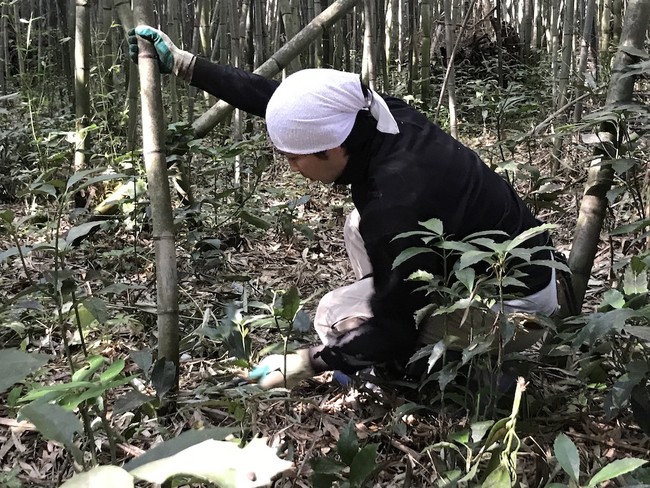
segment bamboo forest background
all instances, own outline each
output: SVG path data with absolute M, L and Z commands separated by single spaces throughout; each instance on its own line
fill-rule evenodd
M 474 486 L 507 487 L 650 486 L 650 348 L 648 287 L 650 203 L 647 142 L 650 0 L 193 0 L 0 0 L 0 417 L 0 486 L 134 486 L 134 479 L 178 487 L 210 482 L 220 486 L 291 486 Z M 127 56 L 126 31 L 142 22 L 161 28 L 182 50 L 278 79 L 306 67 L 329 67 L 357 73 L 375 90 L 403 98 L 468 146 L 514 185 L 533 211 L 552 227 L 554 244 L 568 259 L 577 309 L 563 319 L 516 317 L 498 322 L 500 334 L 529 323 L 547 329 L 547 341 L 528 355 L 496 358 L 489 352 L 494 337 L 480 337 L 455 361 L 443 342 L 417 352 L 430 368 L 417 382 L 382 383 L 380 378 L 353 378 L 353 388 L 343 390 L 328 373 L 288 391 L 264 392 L 240 378 L 268 352 L 284 352 L 316 341 L 308 319 L 327 290 L 352 282 L 340 228 L 352 205 L 348 188 L 319 186 L 296 177 L 268 143 L 262 122 L 158 70 L 146 53 L 136 65 Z M 515 372 L 523 378 L 504 393 L 498 385 Z M 444 291 L 451 310 L 467 297 Z M 464 247 L 447 241 L 447 250 Z

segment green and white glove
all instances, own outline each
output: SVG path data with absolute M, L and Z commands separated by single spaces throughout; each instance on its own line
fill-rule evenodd
M 266 389 L 281 387 L 285 387 L 285 356 L 281 354 L 272 354 L 264 358 L 249 374 L 248 379 L 257 381 L 261 388 Z M 308 349 L 302 349 L 294 353 L 286 354 L 286 387 L 291 388 L 304 379 L 311 377 L 315 374 L 311 366 L 309 359 L 309 353 Z
M 159 68 L 161 73 L 167 74 L 172 73 L 178 77 L 188 82 L 191 81 L 195 57 L 192 53 L 177 48 L 168 36 L 161 31 L 146 25 L 140 25 L 133 29 L 129 30 L 128 34 L 129 54 L 131 60 L 137 63 L 139 51 L 137 37 L 138 36 L 150 42 L 154 45 L 158 59 Z

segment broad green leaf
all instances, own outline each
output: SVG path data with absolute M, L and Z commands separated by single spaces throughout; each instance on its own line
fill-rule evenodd
M 174 387 L 176 379 L 177 369 L 173 361 L 171 361 L 165 358 L 157 360 L 153 368 L 151 375 L 151 381 L 158 397 L 161 398 Z
M 478 250 L 476 247 L 468 242 L 456 241 L 443 241 L 436 244 L 436 247 L 446 250 L 450 250 L 462 252 L 474 251 Z
M 643 381 L 648 371 L 648 365 L 646 362 L 637 360 L 631 362 L 626 366 L 627 372 L 619 377 L 604 398 L 603 407 L 607 418 L 612 418 L 619 413 L 617 412 L 628 403 L 633 389 Z
M 507 466 L 499 464 L 487 477 L 481 486 L 481 488 L 512 488 L 510 472 Z
M 0 211 L 0 220 L 4 221 L 6 224 L 10 223 L 14 220 L 15 216 L 15 214 L 12 210 L 8 209 L 4 209 L 6 210 Z
M 90 169 L 82 170 L 77 171 L 72 175 L 68 179 L 66 186 L 66 191 L 70 190 L 76 183 L 82 180 L 86 177 L 90 175 L 104 170 L 104 168 L 94 168 Z
M 67 447 L 72 445 L 74 434 L 83 430 L 82 424 L 75 414 L 66 410 L 58 405 L 46 403 L 40 404 L 31 403 L 20 409 L 20 415 L 31 421 L 37 429 L 45 438 L 59 442 Z
M 337 452 L 343 462 L 347 465 L 351 465 L 355 457 L 359 451 L 359 445 L 354 423 L 352 420 L 341 430 L 339 439 L 337 442 Z
M 444 354 L 447 349 L 447 344 L 445 340 L 441 340 L 435 344 L 428 359 L 427 364 L 428 364 L 427 373 L 430 373 L 433 368 L 438 361 L 442 358 Z
M 438 376 L 438 380 L 440 387 L 441 391 L 444 391 L 447 385 L 451 383 L 458 375 L 458 365 L 454 363 L 449 363 L 444 365 Z
M 502 418 L 497 421 L 490 429 L 488 436 L 484 444 L 484 448 L 487 449 L 491 448 L 493 445 L 503 439 L 507 431 L 506 426 L 510 419 L 508 418 Z
M 340 476 L 336 474 L 331 474 L 314 471 L 310 477 L 311 487 L 314 488 L 330 488 L 334 486 L 334 482 L 342 480 Z
M 605 307 L 609 306 L 615 309 L 622 309 L 625 305 L 625 298 L 623 294 L 619 291 L 615 289 L 610 289 L 603 294 L 603 298 L 600 306 Z
M 22 245 L 20 249 L 14 246 L 7 249 L 7 250 L 0 252 L 0 263 L 6 260 L 11 257 L 15 256 L 19 256 L 22 251 L 23 256 L 26 256 L 32 252 L 32 248 L 28 246 L 23 246 Z
M 443 235 L 443 222 L 439 219 L 433 218 L 423 222 L 419 222 L 420 226 L 421 225 L 435 234 L 439 236 Z
M 247 211 L 243 210 L 239 212 L 239 217 L 244 221 L 254 226 L 264 230 L 267 230 L 271 228 L 271 224 L 265 220 L 250 213 Z
M 459 282 L 463 284 L 467 291 L 472 291 L 475 283 L 476 273 L 474 269 L 467 267 L 469 268 L 459 269 L 454 273 Z
M 72 376 L 72 382 L 80 381 L 84 381 L 91 377 L 93 373 L 99 369 L 105 362 L 105 358 L 102 356 L 90 356 L 87 360 L 88 364 L 82 368 L 78 369 Z
M 429 282 L 433 280 L 434 279 L 434 275 L 428 272 L 420 270 L 417 271 L 411 274 L 407 279 L 410 281 L 418 281 Z
M 82 184 L 78 186 L 76 190 L 78 191 L 85 188 L 101 182 L 113 180 L 122 180 L 128 178 L 128 175 L 123 174 L 119 173 L 112 173 L 110 174 L 106 174 L 95 176 L 97 177 L 90 178 Z
M 413 247 L 405 250 L 400 253 L 394 261 L 392 268 L 394 269 L 407 260 L 413 257 L 423 253 L 435 253 L 435 251 L 429 248 L 423 247 Z
M 598 484 L 624 474 L 631 472 L 647 463 L 648 461 L 636 458 L 625 458 L 616 460 L 602 468 L 601 470 L 592 477 L 588 484 L 588 488 L 596 487 Z
M 631 295 L 644 294 L 648 292 L 648 280 L 647 273 L 643 271 L 639 273 L 635 273 L 631 268 L 626 268 L 624 275 L 623 288 L 624 293 L 629 296 Z
M 87 222 L 71 228 L 65 237 L 65 242 L 70 245 L 79 238 L 85 237 L 90 233 L 96 228 L 105 224 L 105 222 L 99 221 L 95 221 L 93 222 Z
M 650 224 L 650 219 L 644 219 L 633 223 L 624 224 L 615 228 L 611 231 L 609 233 L 610 236 L 616 236 L 636 232 L 645 228 Z
M 95 386 L 95 383 L 88 381 L 71 381 L 71 382 L 48 385 L 36 388 L 32 390 L 19 400 L 23 403 L 39 399 L 48 394 L 54 392 L 59 392 L 59 396 L 63 396 L 69 392 L 79 388 L 87 388 Z
M 187 448 L 201 443 L 206 440 L 222 440 L 238 430 L 234 428 L 211 428 L 200 430 L 190 430 L 183 432 L 179 435 L 155 446 L 136 458 L 127 463 L 123 468 L 130 472 L 139 467 L 152 462 L 165 459 L 179 453 Z
M 493 257 L 493 253 L 489 251 L 470 251 L 463 254 L 462 255 L 459 261 L 459 270 L 466 268 L 484 260 L 490 264 L 491 264 L 491 259 L 487 259 Z
M 301 333 L 306 333 L 310 331 L 312 323 L 308 313 L 301 309 L 295 314 L 293 321 L 293 325 L 292 327 L 294 331 Z
M 474 339 L 470 345 L 463 350 L 462 355 L 462 364 L 466 364 L 474 357 L 492 350 L 495 337 L 493 334 L 488 336 L 479 336 Z
M 109 389 L 118 387 L 127 384 L 134 379 L 133 375 L 128 377 L 123 378 L 110 382 L 96 385 L 76 395 L 70 395 L 61 401 L 61 405 L 68 410 L 73 410 L 75 409 L 84 402 L 88 400 L 94 399 L 100 396 Z
M 161 484 L 170 477 L 182 474 L 197 477 L 214 483 L 223 488 L 243 488 L 263 486 L 271 482 L 272 477 L 290 468 L 293 463 L 278 458 L 275 449 L 267 446 L 265 439 L 255 438 L 243 448 L 239 448 L 236 443 L 223 441 L 207 440 L 187 448 L 174 455 L 142 465 L 130 471 L 133 476 L 154 483 Z
M 139 351 L 137 350 L 131 350 L 129 353 L 130 356 L 136 364 L 143 372 L 148 373 L 153 363 L 153 355 L 151 350 L 147 348 Z
M 135 411 L 138 408 L 146 403 L 151 402 L 156 400 L 156 397 L 149 396 L 142 393 L 137 390 L 131 390 L 124 395 L 116 399 L 113 411 L 113 415 L 118 415 L 122 413 Z
M 481 231 L 472 234 L 462 239 L 465 242 L 470 242 L 475 239 L 488 236 L 495 237 L 509 237 L 508 233 L 504 231 L 493 230 Z
M 122 372 L 125 366 L 125 361 L 122 359 L 118 359 L 111 364 L 105 371 L 101 373 L 99 377 L 99 381 L 103 383 L 110 381 Z
M 361 487 L 365 481 L 369 478 L 376 466 L 377 444 L 368 444 L 361 449 L 354 458 L 353 462 L 350 466 L 349 482 L 351 487 Z
M 480 442 L 489 430 L 496 422 L 492 420 L 488 420 L 486 421 L 480 421 L 474 422 L 470 424 L 472 441 L 476 443 Z
M 323 474 L 335 475 L 341 473 L 345 466 L 343 463 L 327 457 L 318 457 L 310 460 L 310 464 L 313 470 L 318 473 Z
M 4 392 L 16 383 L 20 382 L 26 377 L 37 370 L 49 361 L 50 356 L 44 354 L 23 352 L 17 349 L 0 349 L 0 393 Z
M 586 343 L 593 346 L 595 342 L 613 330 L 622 330 L 628 320 L 635 317 L 641 316 L 640 312 L 627 308 L 610 310 L 605 313 L 596 313 L 591 315 L 587 323 L 576 336 L 573 341 L 573 346 L 579 346 Z
M 560 465 L 575 483 L 578 483 L 580 472 L 580 460 L 578 451 L 575 445 L 570 438 L 563 433 L 561 433 L 556 438 L 554 442 L 554 454 Z
M 108 320 L 109 316 L 107 310 L 107 306 L 106 301 L 100 298 L 96 297 L 89 297 L 84 299 L 82 303 L 83 307 L 91 313 L 95 320 L 96 320 L 101 324 L 105 324 Z
M 515 248 L 519 246 L 529 239 L 542 233 L 548 230 L 557 228 L 558 226 L 554 224 L 542 224 L 542 225 L 529 229 L 523 232 L 510 241 L 507 246 L 508 251 Z
M 619 50 L 633 57 L 636 57 L 641 59 L 645 59 L 647 60 L 649 55 L 648 54 L 645 50 L 640 49 L 633 46 L 625 45 L 619 46 Z
M 629 334 L 642 340 L 650 342 L 650 327 L 646 326 L 625 326 L 622 330 Z
M 89 471 L 74 475 L 71 479 L 62 484 L 60 488 L 133 488 L 134 484 L 134 479 L 130 474 L 120 467 L 108 465 L 106 466 L 96 466 Z
M 484 247 L 496 252 L 499 251 L 504 252 L 507 245 L 507 243 L 498 243 L 492 239 L 487 237 L 479 237 L 468 242 L 470 242 L 479 246 Z
M 282 307 L 280 311 L 280 314 L 283 318 L 291 323 L 293 321 L 294 317 L 300 306 L 300 302 L 299 293 L 297 287 L 293 284 L 282 296 Z
M 391 239 L 391 242 L 396 240 L 398 239 L 412 237 L 416 236 L 425 237 L 431 237 L 431 233 L 426 231 L 411 231 L 407 232 L 401 233 Z

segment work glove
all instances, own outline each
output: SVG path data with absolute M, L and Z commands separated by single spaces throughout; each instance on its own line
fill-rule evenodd
M 263 389 L 267 389 L 279 387 L 285 387 L 285 356 L 281 354 L 272 354 L 264 358 L 249 374 L 248 379 L 258 382 L 259 386 Z M 286 355 L 286 387 L 291 388 L 304 379 L 311 377 L 315 374 L 311 366 L 308 349 L 304 349 Z
M 169 37 L 161 31 L 146 25 L 140 25 L 128 31 L 129 57 L 137 64 L 139 51 L 137 37 L 138 36 L 150 42 L 154 45 L 158 60 L 160 72 L 167 74 L 172 73 L 178 77 L 188 82 L 191 82 L 195 56 L 191 53 L 182 50 L 176 47 Z

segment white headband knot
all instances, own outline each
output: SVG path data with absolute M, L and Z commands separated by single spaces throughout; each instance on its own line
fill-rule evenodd
M 395 120 L 383 98 L 369 89 L 366 98 L 358 75 L 330 69 L 306 69 L 288 76 L 278 87 L 269 101 L 266 111 L 267 130 L 274 145 L 281 151 L 292 154 L 310 154 L 331 149 L 340 146 L 350 134 L 359 111 L 367 109 L 377 121 L 377 129 L 381 132 L 391 134 L 399 134 L 399 129 Z

